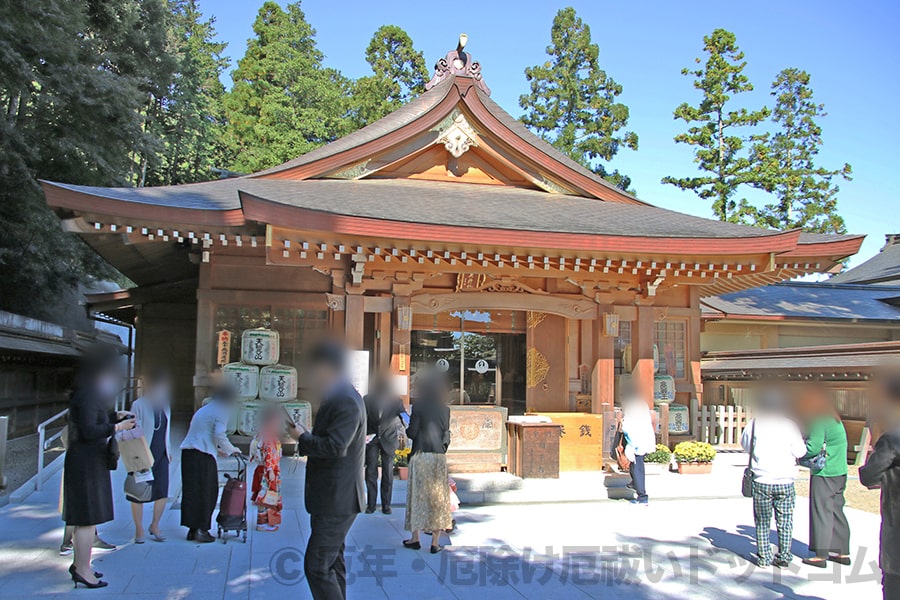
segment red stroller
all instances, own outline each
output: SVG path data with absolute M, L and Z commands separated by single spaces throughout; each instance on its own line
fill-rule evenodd
M 240 536 L 245 544 L 247 540 L 247 459 L 241 455 L 234 455 L 238 463 L 235 476 L 225 473 L 226 482 L 221 496 L 219 512 L 216 519 L 218 526 L 218 538 L 223 539 L 223 543 L 227 543 L 229 531 L 234 531 L 236 537 Z

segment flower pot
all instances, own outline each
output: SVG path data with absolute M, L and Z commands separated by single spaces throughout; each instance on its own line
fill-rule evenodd
M 662 474 L 668 471 L 669 465 L 668 463 L 653 463 L 645 462 L 645 475 L 657 475 Z
M 681 474 L 709 474 L 712 470 L 712 463 L 684 463 L 678 462 L 678 472 Z
M 401 480 L 408 480 L 408 477 L 409 467 L 405 466 L 398 466 L 397 468 L 398 474 L 398 478 Z

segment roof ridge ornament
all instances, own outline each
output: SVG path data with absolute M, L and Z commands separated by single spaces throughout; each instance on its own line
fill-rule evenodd
M 436 61 L 434 74 L 431 80 L 425 84 L 425 89 L 429 90 L 452 76 L 460 76 L 472 78 L 480 89 L 490 96 L 490 90 L 483 80 L 480 63 L 473 61 L 471 55 L 463 50 L 468 40 L 467 34 L 460 33 L 458 45 L 455 50 L 448 52 L 446 56 Z

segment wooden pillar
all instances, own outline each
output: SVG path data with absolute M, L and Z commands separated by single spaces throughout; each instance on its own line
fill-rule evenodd
M 602 317 L 594 321 L 593 339 L 594 343 L 594 363 L 592 371 L 592 381 L 591 385 L 592 397 L 592 413 L 602 413 L 605 406 L 607 410 L 614 405 L 615 393 L 615 382 L 614 351 L 615 337 L 610 335 L 604 335 Z
M 375 353 L 376 357 L 375 366 L 379 371 L 384 372 L 390 368 L 391 360 L 391 342 L 392 336 L 391 317 L 391 313 L 375 313 L 375 326 L 376 330 L 375 337 Z
M 390 362 L 391 372 L 395 375 L 405 377 L 407 382 L 407 394 L 403 399 L 405 404 L 409 407 L 409 399 L 410 357 L 411 329 L 401 328 L 398 322 L 398 308 L 408 308 L 412 304 L 409 295 L 395 296 L 393 300 L 393 310 L 390 317 L 391 326 L 391 357 Z
M 345 324 L 344 339 L 349 348 L 355 350 L 364 350 L 364 296 L 360 295 L 352 295 L 348 294 L 345 298 Z
M 642 397 L 646 399 L 649 405 L 653 406 L 653 384 L 654 370 L 653 351 L 654 329 L 654 310 L 652 306 L 646 305 L 637 306 L 637 316 L 632 333 L 632 354 L 634 365 L 632 372 L 633 380 Z
M 692 314 L 688 321 L 687 340 L 687 351 L 689 358 L 690 371 L 688 375 L 689 379 L 689 383 L 694 387 L 691 396 L 697 399 L 701 405 L 703 404 L 702 389 L 701 356 L 702 357 L 700 341 L 701 325 L 701 316 L 699 300 L 700 292 L 698 286 L 691 286 L 690 293 L 690 301 Z
M 209 389 L 212 385 L 212 377 L 216 368 L 214 344 L 215 332 L 215 305 L 203 294 L 198 294 L 196 334 L 194 386 L 194 410 L 200 408 L 202 401 L 208 394 Z M 200 263 L 198 291 L 205 291 L 210 289 L 211 263 Z

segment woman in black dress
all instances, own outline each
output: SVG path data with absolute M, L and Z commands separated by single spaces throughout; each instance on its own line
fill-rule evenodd
M 69 407 L 69 444 L 64 461 L 64 501 L 63 518 L 67 525 L 74 526 L 74 561 L 69 570 L 75 585 L 81 583 L 91 588 L 106 587 L 106 582 L 100 581 L 91 568 L 91 552 L 95 537 L 95 526 L 113 520 L 113 504 L 110 470 L 115 468 L 119 456 L 110 449 L 109 442 L 116 432 L 131 429 L 136 425 L 132 413 L 114 411 L 115 397 L 122 387 L 122 378 L 118 364 L 118 354 L 110 348 L 93 354 L 85 360 L 77 376 Z
M 135 415 L 137 424 L 144 433 L 154 460 L 152 471 L 153 477 L 151 498 L 146 502 L 153 504 L 152 520 L 147 530 L 154 541 L 162 542 L 167 539 L 159 533 L 160 520 L 164 511 L 168 497 L 169 483 L 169 470 L 171 458 L 170 441 L 170 426 L 171 412 L 170 408 L 171 386 L 171 379 L 167 372 L 156 369 L 143 378 L 144 394 L 132 403 L 131 410 Z M 135 544 L 141 544 L 145 542 L 143 522 L 143 503 L 136 501 L 129 497 L 135 528 Z

